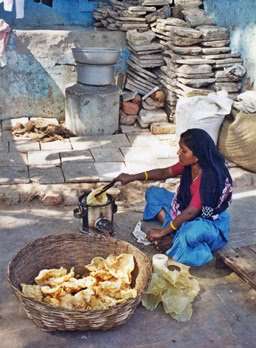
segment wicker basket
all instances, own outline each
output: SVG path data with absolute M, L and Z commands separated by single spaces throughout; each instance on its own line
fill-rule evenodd
M 32 319 L 36 325 L 44 331 L 66 330 L 70 331 L 79 330 L 107 330 L 124 324 L 132 315 L 141 299 L 143 292 L 148 285 L 151 277 L 151 263 L 144 253 L 129 243 L 111 238 L 74 233 L 65 233 L 67 234 L 52 235 L 38 239 L 28 244 L 15 255 L 8 265 L 8 280 L 10 285 L 16 296 L 21 303 L 28 317 Z M 55 307 L 38 301 L 24 295 L 20 290 L 20 283 L 30 284 L 34 284 L 34 279 L 42 269 L 65 267 L 69 269 L 74 265 L 76 273 L 80 274 L 84 274 L 85 270 L 84 265 L 90 263 L 93 257 L 100 256 L 105 258 L 111 253 L 117 255 L 124 253 L 129 253 L 135 256 L 135 268 L 132 274 L 132 286 L 137 289 L 139 295 L 134 299 L 129 299 L 126 303 L 117 305 L 107 310 L 81 311 Z

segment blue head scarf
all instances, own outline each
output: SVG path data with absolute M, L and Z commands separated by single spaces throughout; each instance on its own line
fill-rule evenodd
M 195 128 L 189 130 L 181 135 L 190 133 L 192 140 L 192 153 L 198 158 L 198 162 L 202 170 L 202 174 L 200 186 L 200 195 L 202 203 L 202 208 L 201 217 L 211 219 L 217 218 L 218 214 L 227 209 L 231 201 L 232 195 L 232 179 L 226 166 L 224 158 L 218 150 L 213 141 L 206 131 Z M 177 202 L 179 205 L 179 210 L 182 211 L 187 208 L 191 200 L 190 186 L 192 182 L 191 167 L 189 166 L 185 166 L 181 178 L 180 187 L 177 196 Z

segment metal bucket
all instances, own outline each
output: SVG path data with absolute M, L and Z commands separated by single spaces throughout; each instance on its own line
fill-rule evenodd
M 90 65 L 77 63 L 77 82 L 88 85 L 96 86 L 100 86 L 112 84 L 114 79 L 114 64 L 112 65 Z

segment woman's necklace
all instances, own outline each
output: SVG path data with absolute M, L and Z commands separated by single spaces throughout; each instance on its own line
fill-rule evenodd
M 192 181 L 192 183 L 193 183 L 198 179 L 202 172 L 202 170 L 200 170 L 198 174 Z

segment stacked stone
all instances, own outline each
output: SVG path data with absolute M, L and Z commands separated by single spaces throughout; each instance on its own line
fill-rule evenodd
M 142 128 L 146 128 L 151 127 L 152 123 L 153 124 L 159 123 L 164 124 L 168 121 L 167 118 L 167 114 L 164 109 L 164 104 L 165 94 L 161 91 L 157 91 L 150 96 L 142 100 L 142 108 L 139 113 L 137 120 L 139 124 Z
M 141 104 L 141 97 L 136 93 L 138 92 L 124 92 L 122 96 L 122 100 L 120 114 L 120 124 L 129 126 L 134 124 L 137 120 L 138 115 Z
M 162 46 L 153 39 L 155 39 L 155 35 L 152 31 L 140 32 L 136 30 L 129 30 L 127 34 L 128 47 L 131 52 L 131 58 L 128 62 L 127 78 L 125 88 L 132 91 L 137 91 L 139 94 L 144 95 L 151 91 L 154 87 L 159 86 L 158 76 L 154 73 L 153 68 L 161 66 L 165 64 L 161 51 L 162 51 Z
M 192 8 L 193 1 L 191 1 L 190 7 L 181 10 L 184 19 L 175 18 L 159 19 L 154 23 L 151 24 L 151 29 L 155 34 L 163 48 L 163 54 L 166 65 L 155 71 L 164 87 L 164 90 L 167 96 L 165 106 L 171 121 L 174 116 L 178 96 L 206 95 L 211 91 L 217 91 L 225 88 L 229 93 L 230 97 L 234 98 L 242 86 L 240 82 L 234 82 L 229 79 L 223 69 L 237 63 L 242 63 L 242 60 L 238 54 L 232 54 L 229 45 L 229 34 L 228 29 L 217 27 L 211 18 L 202 10 L 198 9 L 198 3 L 196 4 L 197 8 Z
M 124 1 L 110 0 L 111 5 L 97 8 L 93 11 L 93 16 L 98 22 L 94 23 L 94 27 L 104 27 L 110 30 L 118 30 L 127 31 L 133 29 L 148 30 L 149 26 L 146 20 L 146 15 L 150 12 L 155 12 L 157 8 L 153 7 L 138 6 L 141 1 Z

